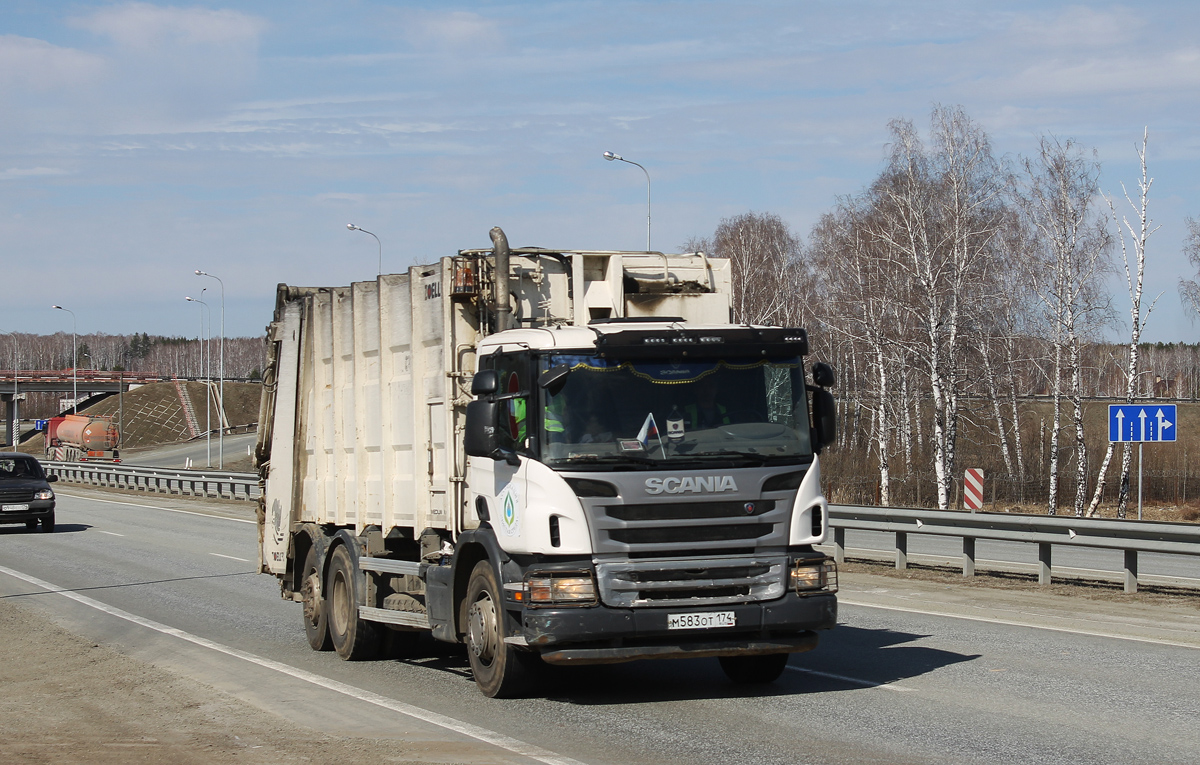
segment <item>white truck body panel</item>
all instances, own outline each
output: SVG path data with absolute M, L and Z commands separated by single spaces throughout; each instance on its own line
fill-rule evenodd
M 385 535 L 393 528 L 462 530 L 478 527 L 466 485 L 468 474 L 460 429 L 478 354 L 499 350 L 498 341 L 482 347 L 485 336 L 469 303 L 450 294 L 458 257 L 338 288 L 290 288 L 272 327 L 271 341 L 278 342 L 274 415 L 268 431 L 270 461 L 264 488 L 266 515 L 261 570 L 281 575 L 285 571 L 288 533 L 297 522 L 352 528 L 360 535 L 367 526 L 378 526 Z M 517 328 L 491 338 L 533 347 L 590 347 L 603 325 L 586 326 L 592 319 L 653 316 L 682 317 L 690 324 L 728 324 L 730 276 L 728 261 L 692 254 L 681 255 L 575 252 L 545 254 L 514 250 L 509 281 Z M 564 523 L 565 538 L 582 547 L 586 532 Z M 546 542 L 532 540 L 518 548 L 541 549 Z M 641 286 L 636 293 L 627 290 L 631 278 Z M 489 467 L 503 473 L 504 463 Z

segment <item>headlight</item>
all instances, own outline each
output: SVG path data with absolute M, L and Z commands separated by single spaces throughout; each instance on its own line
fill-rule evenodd
M 827 557 L 823 559 L 797 559 L 793 564 L 790 574 L 791 583 L 793 588 L 797 593 L 830 592 L 836 592 L 838 588 L 836 563 Z
M 594 605 L 597 601 L 595 581 L 590 572 L 534 572 L 526 576 L 524 587 L 524 602 L 528 607 L 549 606 L 579 606 Z
M 54 499 L 54 492 L 50 489 L 38 490 L 34 495 L 34 500 L 50 500 Z

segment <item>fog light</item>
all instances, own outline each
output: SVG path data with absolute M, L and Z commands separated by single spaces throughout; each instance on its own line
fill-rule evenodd
M 836 592 L 838 588 L 836 563 L 826 557 L 825 559 L 799 559 L 794 562 L 790 573 L 792 586 L 798 593 L 823 591 L 828 592 Z
M 526 577 L 525 584 L 525 603 L 529 606 L 574 605 L 591 605 L 597 602 L 595 582 L 590 572 L 581 572 L 553 573 L 537 572 Z

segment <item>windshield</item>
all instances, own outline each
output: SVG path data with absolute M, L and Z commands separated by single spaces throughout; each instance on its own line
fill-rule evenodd
M 730 359 L 675 363 L 610 360 L 591 356 L 552 355 L 542 358 L 542 371 L 563 363 L 571 369 L 560 390 L 542 390 L 543 421 L 541 453 L 546 464 L 560 466 L 590 463 L 624 465 L 719 460 L 750 464 L 789 462 L 812 454 L 803 368 L 799 357 L 750 361 Z
M 40 479 L 45 477 L 40 466 L 35 460 L 27 458 L 0 458 L 0 480 L 9 480 L 13 479 L 20 480 L 35 478 Z

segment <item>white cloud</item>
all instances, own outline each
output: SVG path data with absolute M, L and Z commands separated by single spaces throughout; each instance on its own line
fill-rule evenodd
M 67 174 L 67 171 L 59 168 L 41 167 L 35 167 L 31 168 L 11 168 L 0 171 L 0 180 L 7 180 L 33 177 L 44 176 L 54 176 Z
M 102 75 L 106 64 L 101 57 L 78 50 L 56 46 L 42 40 L 11 35 L 0 35 L 0 87 L 15 86 L 39 90 L 59 88 L 89 83 Z
M 102 9 L 92 14 L 75 18 L 70 21 L 72 25 L 109 38 L 121 46 L 134 49 L 156 48 L 171 45 L 203 46 L 256 45 L 259 36 L 266 26 L 264 20 L 232 10 L 219 9 L 162 7 L 139 2 L 131 2 Z
M 1071 6 L 1050 19 L 1043 15 L 1018 17 L 1014 21 L 1010 31 L 1017 39 L 1031 45 L 1051 47 L 1057 49 L 1079 48 L 1108 49 L 1130 43 L 1146 25 L 1145 20 L 1130 10 L 1119 8 L 1108 10 L 1101 10 L 1080 6 Z
M 498 21 L 465 11 L 456 11 L 448 13 L 414 13 L 409 15 L 405 27 L 405 37 L 417 48 L 445 48 L 458 49 L 468 53 L 471 48 L 494 48 L 501 42 L 500 27 Z

